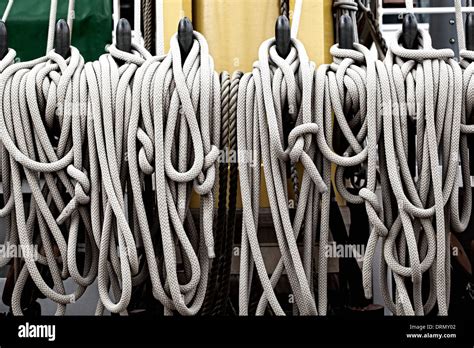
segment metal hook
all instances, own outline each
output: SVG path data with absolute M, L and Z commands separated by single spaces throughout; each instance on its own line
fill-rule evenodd
M 276 49 L 279 56 L 283 58 L 286 58 L 290 52 L 291 48 L 291 31 L 289 21 L 286 16 L 280 15 L 277 20 L 275 27 L 275 31 Z
M 344 49 L 354 49 L 354 27 L 352 19 L 349 15 L 345 14 L 340 17 L 339 24 L 339 48 Z
M 192 23 L 190 19 L 185 17 L 179 21 L 178 30 L 178 42 L 180 47 L 182 58 L 183 65 L 185 61 L 190 52 L 193 45 L 194 37 L 194 31 Z
M 465 27 L 466 37 L 466 48 L 471 51 L 474 51 L 474 14 L 471 13 L 467 14 L 467 15 Z
M 54 47 L 57 54 L 61 55 L 65 59 L 70 58 L 71 48 L 70 30 L 67 23 L 64 19 L 60 19 L 57 23 L 55 33 Z
M 6 23 L 2 21 L 0 21 L 0 60 L 1 60 L 7 55 L 8 51 L 8 34 L 7 30 Z
M 418 29 L 418 23 L 416 17 L 413 13 L 408 13 L 404 15 L 402 27 L 403 36 L 402 34 L 403 46 L 407 49 L 417 49 Z
M 131 26 L 128 20 L 124 18 L 122 18 L 118 21 L 116 29 L 116 44 L 118 49 L 125 52 L 131 53 L 132 49 L 132 31 Z

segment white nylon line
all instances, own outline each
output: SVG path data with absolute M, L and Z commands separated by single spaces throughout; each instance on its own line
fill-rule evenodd
M 301 16 L 302 10 L 303 0 L 296 0 L 295 5 L 295 7 L 292 18 L 291 37 L 295 39 L 297 38 L 299 27 Z
M 9 2 L 8 2 L 1 21 L 6 22 L 12 7 L 14 2 L 14 0 L 9 0 Z
M 132 39 L 135 44 L 143 45 L 143 40 L 141 27 L 142 19 L 142 12 L 141 5 L 140 1 L 134 1 L 134 27 Z
M 54 35 L 57 11 L 57 0 L 51 0 L 50 15 L 49 21 L 48 36 L 47 43 L 46 54 L 51 50 L 53 49 L 54 45 Z
M 68 12 L 67 23 L 69 27 L 70 33 L 71 38 L 72 38 L 73 24 L 75 17 L 75 0 L 69 0 Z

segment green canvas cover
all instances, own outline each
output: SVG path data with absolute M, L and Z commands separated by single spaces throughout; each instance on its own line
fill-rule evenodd
M 12 9 L 6 23 L 9 37 L 9 47 L 16 50 L 19 60 L 24 61 L 44 56 L 46 48 L 50 7 L 50 0 L 15 0 Z M 112 29 L 113 25 L 112 12 L 112 0 L 75 0 L 75 16 L 72 39 L 72 45 L 78 48 L 86 61 L 96 60 L 104 51 L 106 45 L 112 42 Z M 68 0 L 59 0 L 57 18 L 67 18 Z M 6 7 L 8 0 L 0 0 L 0 16 Z

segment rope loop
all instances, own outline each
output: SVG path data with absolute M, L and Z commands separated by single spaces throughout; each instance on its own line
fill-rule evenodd
M 66 219 L 70 217 L 72 213 L 78 209 L 79 205 L 84 206 L 90 204 L 90 197 L 89 195 L 91 187 L 89 179 L 86 173 L 78 169 L 72 165 L 67 166 L 67 174 L 76 181 L 74 188 L 74 196 L 66 206 L 61 213 L 57 219 L 57 223 L 60 225 L 63 224 Z
M 215 166 L 219 157 L 220 152 L 217 146 L 213 145 L 210 152 L 205 156 L 203 167 L 203 172 L 200 173 L 198 177 L 194 182 L 194 188 L 197 193 L 202 196 L 208 195 L 214 188 L 216 176 L 216 170 Z
M 432 41 L 429 33 L 425 30 L 419 29 L 419 43 L 420 47 L 416 49 L 407 49 L 403 47 L 400 40 L 403 33 L 401 30 L 397 32 L 391 45 L 390 48 L 393 54 L 403 59 L 414 60 L 420 62 L 430 59 L 453 59 L 455 56 L 453 50 L 449 49 L 434 49 L 432 46 Z
M 153 167 L 154 159 L 154 147 L 153 140 L 144 132 L 142 128 L 138 128 L 137 135 L 138 140 L 142 145 L 139 151 L 139 158 L 138 156 L 140 168 L 147 176 L 153 174 L 154 170 L 154 165 Z
M 359 196 L 365 201 L 369 219 L 371 225 L 374 229 L 378 236 L 383 238 L 388 235 L 388 230 L 380 216 L 382 212 L 382 207 L 380 203 L 376 194 L 366 188 L 362 188 L 359 192 Z

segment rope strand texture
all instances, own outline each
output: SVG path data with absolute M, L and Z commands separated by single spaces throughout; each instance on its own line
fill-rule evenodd
M 420 30 L 419 48 L 415 50 L 404 49 L 399 43 L 401 30 L 390 48 L 384 63 L 377 62 L 383 106 L 383 137 L 384 161 L 389 180 L 382 178 L 382 186 L 390 183 L 390 191 L 397 203 L 397 215 L 393 220 L 385 219 L 389 231 L 387 237 L 374 230 L 370 238 L 364 265 L 363 279 L 367 296 L 371 295 L 371 268 L 376 240 L 382 237 L 384 259 L 381 263 L 381 274 L 380 283 L 386 304 L 391 311 L 400 315 L 423 315 L 431 311 L 437 302 L 439 315 L 447 315 L 449 303 L 450 271 L 449 234 L 451 229 L 462 231 L 470 218 L 464 211 L 460 220 L 457 198 L 457 186 L 460 139 L 460 130 L 463 100 L 462 93 L 462 71 L 453 58 L 454 54 L 450 49 L 436 50 L 432 48 L 429 33 Z M 417 127 L 416 150 L 416 177 L 412 178 L 408 163 L 408 122 L 413 119 Z M 396 298 L 393 302 L 387 289 L 386 266 L 393 272 L 396 285 Z M 430 294 L 425 302 L 422 297 L 422 274 L 429 272 Z M 413 284 L 413 295 L 409 296 L 405 282 L 405 278 L 410 278 Z M 393 208 L 387 205 L 384 212 L 387 217 Z M 469 207 L 470 198 L 468 194 L 464 199 Z
M 216 145 L 220 143 L 220 86 L 218 74 L 214 72 L 214 63 L 208 51 L 207 43 L 202 35 L 195 32 L 194 44 L 183 65 L 180 50 L 176 34 L 171 41 L 171 49 L 168 55 L 147 60 L 137 73 L 140 77 L 141 91 L 134 92 L 132 112 L 128 135 L 128 154 L 130 175 L 140 234 L 143 242 L 154 295 L 165 307 L 166 315 L 178 310 L 180 315 L 194 315 L 200 310 L 205 296 L 210 259 L 214 258 L 213 226 L 216 167 L 219 151 Z M 154 175 L 158 212 L 161 231 L 161 245 L 164 261 L 160 266 L 155 257 L 155 242 L 150 234 L 150 228 L 144 209 L 140 175 Z M 201 197 L 200 227 L 195 226 L 189 206 L 193 189 Z M 178 254 L 189 270 L 184 282 L 178 278 Z
M 0 117 L 0 137 L 4 146 L 2 171 L 9 170 L 10 183 L 8 188 L 14 200 L 16 231 L 25 263 L 13 290 L 12 309 L 15 315 L 22 315 L 20 300 L 27 278 L 31 277 L 42 294 L 59 304 L 55 314 L 64 314 L 66 304 L 73 302 L 80 297 L 96 277 L 98 251 L 93 239 L 88 211 L 90 184 L 82 159 L 83 145 L 86 134 L 86 114 L 82 103 L 84 96 L 81 92 L 81 73 L 84 62 L 77 49 L 72 46 L 70 59 L 65 60 L 52 50 L 47 56 L 33 61 L 11 65 L 2 72 L 0 79 L 0 98 L 4 101 Z M 79 225 L 85 226 L 85 243 L 90 246 L 86 251 L 82 276 L 79 272 L 76 261 Z M 29 209 L 24 209 L 22 188 L 22 171 L 32 194 Z M 73 294 L 65 294 L 63 282 L 70 275 L 78 286 Z M 44 264 L 49 268 L 54 285 L 54 290 L 43 277 Z M 70 197 L 69 203 L 63 202 L 66 196 Z M 37 246 L 39 253 L 34 252 Z
M 286 60 L 279 57 L 276 51 L 274 38 L 262 43 L 259 52 L 259 61 L 255 63 L 253 73 L 244 75 L 240 81 L 237 111 L 237 126 L 240 179 L 242 194 L 243 216 L 240 272 L 239 311 L 241 315 L 247 315 L 250 295 L 251 275 L 255 266 L 263 288 L 263 294 L 257 309 L 257 315 L 263 315 L 268 303 L 276 315 L 285 315 L 273 289 L 286 268 L 299 312 L 303 315 L 317 315 L 318 311 L 311 286 L 312 272 L 312 244 L 315 237 L 315 229 L 319 215 L 318 209 L 321 193 L 328 194 L 329 177 L 322 178 L 314 162 L 316 149 L 313 137 L 318 131 L 318 126 L 314 123 L 312 103 L 314 88 L 314 64 L 310 63 L 303 46 L 298 40 L 292 39 L 293 46 Z M 260 165 L 252 166 L 248 156 L 252 156 L 252 163 L 263 163 L 275 231 L 282 257 L 269 280 L 257 236 L 260 187 Z M 291 222 L 289 213 L 286 169 L 286 165 L 289 161 L 293 164 L 301 162 L 305 168 L 295 220 Z M 289 104 L 289 110 L 296 120 L 296 126 L 289 135 L 288 148 L 284 149 L 282 115 L 284 102 Z M 325 264 L 324 260 L 320 265 L 320 271 L 323 275 L 319 287 L 319 313 L 324 315 L 326 310 Z M 303 221 L 305 238 L 303 256 L 299 251 L 296 243 Z M 322 230 L 320 245 L 322 249 L 327 242 L 328 232 Z
M 150 54 L 136 45 L 134 55 L 119 51 L 113 46 L 109 46 L 110 54 L 105 54 L 96 62 L 86 64 L 84 71 L 87 83 L 88 99 L 88 125 L 90 132 L 90 140 L 95 150 L 90 152 L 90 162 L 94 170 L 91 174 L 94 182 L 102 184 L 96 187 L 91 213 L 96 225 L 95 235 L 100 249 L 100 256 L 98 262 L 98 285 L 101 302 L 97 309 L 97 314 L 101 313 L 104 305 L 109 311 L 116 313 L 125 312 L 130 300 L 132 291 L 133 276 L 139 278 L 139 258 L 135 239 L 128 221 L 128 215 L 125 203 L 125 190 L 128 180 L 128 169 L 124 151 L 127 147 L 128 131 L 131 108 L 133 79 L 138 67 L 146 60 L 142 57 L 150 58 Z M 112 285 L 117 302 L 115 304 L 109 297 L 109 286 Z M 120 60 L 130 62 L 120 66 L 116 62 Z M 101 198 L 99 192 L 103 192 Z
M 354 44 L 355 50 L 340 49 L 337 44 L 330 49 L 334 59 L 334 64 L 320 66 L 315 77 L 316 85 L 315 103 L 316 107 L 316 122 L 321 128 L 316 137 L 319 149 L 324 157 L 326 171 L 325 175 L 330 177 L 330 169 L 331 163 L 336 164 L 335 186 L 337 190 L 345 200 L 353 204 L 365 204 L 369 220 L 377 233 L 385 236 L 387 232 L 383 222 L 382 207 L 376 194 L 377 180 L 378 145 L 381 133 L 382 117 L 380 112 L 381 98 L 375 62 L 367 48 L 359 44 Z M 358 195 L 350 193 L 346 186 L 345 173 L 347 168 L 359 167 L 367 168 L 366 183 L 365 187 L 359 189 Z M 342 156 L 333 149 L 333 128 L 337 125 L 348 146 Z M 367 253 L 370 259 L 375 249 L 374 238 L 369 243 Z M 321 262 L 325 262 L 326 255 L 320 254 Z M 367 269 L 366 274 L 371 274 L 371 269 Z

